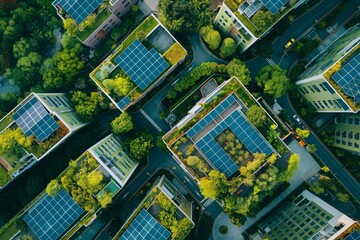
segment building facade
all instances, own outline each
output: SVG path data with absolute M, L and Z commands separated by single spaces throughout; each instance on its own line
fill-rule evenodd
M 138 0 L 111 0 L 109 1 L 93 0 L 82 1 L 78 0 L 70 4 L 67 0 L 54 0 L 53 5 L 56 9 L 58 15 L 64 20 L 69 17 L 74 19 L 79 26 L 85 21 L 88 16 L 95 14 L 96 18 L 95 22 L 92 26 L 88 26 L 83 29 L 79 27 L 76 35 L 83 44 L 89 47 L 93 48 L 97 46 L 115 26 L 119 25 L 121 22 L 120 18 L 126 14 Z
M 243 1 L 229 0 L 225 0 L 220 8 L 214 21 L 214 25 L 218 27 L 221 31 L 234 39 L 243 52 L 263 36 L 282 18 L 292 9 L 297 7 L 302 4 L 305 0 L 289 1 L 258 0 L 247 0 Z M 267 25 L 263 26 L 257 25 L 256 16 L 258 14 L 265 14 L 268 12 L 272 15 L 272 20 Z
M 348 112 L 353 113 L 358 111 L 360 107 L 360 97 L 359 93 L 360 83 L 359 79 L 360 67 L 359 63 L 360 31 L 360 24 L 357 24 L 343 33 L 326 48 L 311 60 L 306 66 L 305 72 L 301 75 L 296 83 L 299 92 L 307 101 L 315 107 L 318 112 L 336 112 L 343 113 Z

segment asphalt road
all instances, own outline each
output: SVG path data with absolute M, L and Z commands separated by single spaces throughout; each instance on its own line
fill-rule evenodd
M 357 201 L 360 203 L 360 185 L 331 152 L 322 142 L 311 129 L 308 125 L 307 127 L 312 131 L 310 135 L 306 140 L 305 138 L 307 144 L 315 144 L 317 148 L 315 153 L 318 158 L 327 166 L 334 175 Z M 293 108 L 287 96 L 282 96 L 277 102 L 284 108 L 291 119 L 294 114 L 296 114 L 300 117 Z M 296 127 L 301 127 L 301 125 L 294 121 Z M 303 120 L 301 121 L 306 124 Z

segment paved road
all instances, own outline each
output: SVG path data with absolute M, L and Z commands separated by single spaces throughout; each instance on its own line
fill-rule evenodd
M 166 132 L 170 130 L 169 126 L 165 121 L 160 119 L 160 114 L 164 110 L 160 104 L 161 100 L 165 97 L 167 93 L 172 87 L 173 83 L 179 80 L 189 73 L 192 69 L 199 65 L 203 62 L 211 62 L 224 63 L 224 61 L 216 57 L 210 53 L 203 45 L 200 39 L 200 37 L 197 33 L 193 33 L 190 37 L 190 41 L 193 49 L 194 58 L 192 62 L 179 74 L 175 77 L 173 81 L 167 85 L 154 97 L 144 106 L 142 110 L 146 112 L 161 129 Z
M 331 152 L 322 142 L 311 129 L 311 135 L 305 140 L 309 144 L 315 144 L 317 148 L 315 153 L 319 158 L 331 171 L 334 175 L 357 201 L 360 202 L 360 185 Z M 290 118 L 295 114 L 299 116 L 296 112 L 291 105 L 289 100 L 286 95 L 278 99 L 278 103 L 286 110 Z M 295 124 L 296 127 L 300 127 L 300 124 L 296 123 Z

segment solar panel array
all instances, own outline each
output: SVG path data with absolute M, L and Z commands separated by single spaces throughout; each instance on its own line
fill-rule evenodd
M 117 103 L 118 107 L 122 110 L 130 103 L 131 103 L 131 99 L 127 96 L 124 97 L 124 98 Z
M 84 211 L 70 196 L 65 190 L 61 190 L 55 197 L 51 197 L 47 195 L 41 198 L 25 215 L 23 219 L 35 234 L 42 240 L 52 240 L 57 239 L 82 215 Z
M 215 139 L 218 135 L 226 129 L 229 128 L 237 137 L 252 154 L 257 152 L 260 153 L 264 153 L 268 155 L 275 151 L 272 147 L 260 133 L 260 132 L 249 123 L 246 118 L 240 110 L 235 110 L 212 129 L 198 141 L 195 144 L 205 156 L 210 163 L 217 169 L 228 177 L 230 176 L 238 170 L 238 166 L 229 156 L 221 146 L 217 142 Z M 230 95 L 217 106 L 192 128 L 186 133 L 191 139 L 212 121 L 212 120 L 216 118 L 231 105 L 236 101 L 234 94 Z
M 262 0 L 263 3 L 266 8 L 273 14 L 274 14 L 284 6 L 289 0 Z
M 65 11 L 67 13 L 79 24 L 82 22 L 100 6 L 103 1 L 104 0 L 57 0 L 52 4 L 55 5 L 59 4 Z
M 345 94 L 353 98 L 355 103 L 356 104 L 360 102 L 360 52 L 356 55 L 347 63 L 335 74 L 332 77 L 335 81 L 341 88 Z
M 52 118 L 45 108 L 36 97 L 33 97 L 30 99 L 14 113 L 12 117 L 16 123 L 27 137 L 31 136 L 33 134 L 38 140 L 43 141 L 57 129 L 59 128 L 59 124 Z
M 169 238 L 171 234 L 168 230 L 164 227 L 153 217 L 143 208 L 141 211 L 132 222 L 130 225 L 119 239 L 120 240 L 136 240 L 140 239 L 145 240 L 165 240 Z
M 169 67 L 169 63 L 153 48 L 149 51 L 145 47 L 139 40 L 136 40 L 128 46 L 115 60 L 115 61 L 123 71 L 124 70 L 141 90 L 145 90 L 149 85 Z
M 345 238 L 344 240 L 360 240 L 360 234 L 358 230 L 356 230 L 354 231 Z

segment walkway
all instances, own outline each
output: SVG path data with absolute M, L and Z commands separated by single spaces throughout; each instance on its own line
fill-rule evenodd
M 296 140 L 295 140 L 288 145 L 292 152 L 297 153 L 300 157 L 300 165 L 297 171 L 293 177 L 290 182 L 290 186 L 279 196 L 265 207 L 257 214 L 255 218 L 248 218 L 244 225 L 240 227 L 233 225 L 230 221 L 228 215 L 223 212 L 217 217 L 213 226 L 213 236 L 215 240 L 217 239 L 221 240 L 230 239 L 228 240 L 237 239 L 243 239 L 241 233 L 270 211 L 275 207 L 303 182 L 317 173 L 320 169 L 320 167 L 306 149 L 300 146 Z M 227 226 L 229 230 L 227 234 L 223 235 L 217 230 L 223 225 Z

